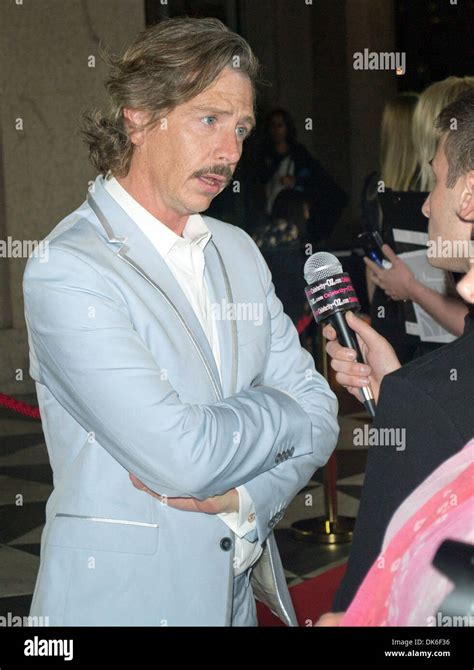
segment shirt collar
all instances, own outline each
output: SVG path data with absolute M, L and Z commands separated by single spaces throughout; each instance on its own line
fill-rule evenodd
M 103 183 L 106 190 L 117 202 L 148 238 L 164 259 L 174 247 L 186 247 L 194 244 L 203 250 L 212 235 L 210 230 L 199 213 L 193 214 L 189 216 L 183 231 L 183 237 L 178 235 L 148 211 L 124 189 L 114 176 L 109 179 L 104 179 Z

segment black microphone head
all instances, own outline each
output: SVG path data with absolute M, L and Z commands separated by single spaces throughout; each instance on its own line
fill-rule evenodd
M 318 252 L 311 255 L 306 262 L 304 266 L 304 277 L 307 284 L 312 284 L 317 281 L 323 280 L 333 275 L 339 274 L 343 272 L 342 267 L 337 257 L 327 252 Z

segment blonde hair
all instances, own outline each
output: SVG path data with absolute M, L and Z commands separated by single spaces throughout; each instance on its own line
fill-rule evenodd
M 418 170 L 417 159 L 413 144 L 412 121 L 419 95 L 415 93 L 402 93 L 386 104 L 383 112 L 381 128 L 381 177 L 387 187 L 397 191 L 413 190 Z
M 148 122 L 141 127 L 152 125 L 179 105 L 191 100 L 210 86 L 226 67 L 232 67 L 249 78 L 255 96 L 259 64 L 248 43 L 239 35 L 231 31 L 219 20 L 212 18 L 198 19 L 185 17 L 164 20 L 142 32 L 122 56 L 115 57 L 103 54 L 111 69 L 111 74 L 106 84 L 110 105 L 108 113 L 94 111 L 85 115 L 82 130 L 84 138 L 89 147 L 90 160 L 99 172 L 105 174 L 110 171 L 116 176 L 125 176 L 128 172 L 134 146 L 130 138 L 123 114 L 124 108 L 138 109 L 150 113 Z
M 462 77 L 451 76 L 444 80 L 432 84 L 421 93 L 415 112 L 413 120 L 413 140 L 420 167 L 420 190 L 425 191 L 431 191 L 434 186 L 434 179 L 430 163 L 435 154 L 440 137 L 440 132 L 435 129 L 435 121 L 444 107 L 451 103 L 462 94 L 474 88 L 474 77 L 470 76 Z

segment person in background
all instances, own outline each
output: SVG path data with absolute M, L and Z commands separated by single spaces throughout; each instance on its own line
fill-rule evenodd
M 382 223 L 382 214 L 378 198 L 379 188 L 389 188 L 398 192 L 417 190 L 419 168 L 412 138 L 412 120 L 418 100 L 418 93 L 402 93 L 386 104 L 382 115 L 381 135 L 380 171 L 372 172 L 365 181 L 361 201 L 361 221 L 363 232 L 378 232 L 383 238 Z M 405 333 L 405 314 L 402 302 L 394 301 L 386 295 L 382 288 L 376 286 L 371 279 L 371 271 L 367 266 L 366 271 L 367 287 L 370 309 L 371 322 L 376 331 L 385 337 L 394 348 L 400 361 L 404 363 L 412 359 L 420 338 Z
M 255 233 L 253 237 L 268 265 L 271 272 L 276 294 L 283 303 L 285 313 L 289 315 L 295 325 L 305 312 L 307 302 L 304 291 L 305 285 L 303 271 L 305 259 L 305 248 L 307 231 L 306 226 L 309 216 L 309 203 L 307 197 L 301 192 L 294 189 L 283 189 L 275 199 L 272 210 L 271 221 Z
M 399 434 L 403 439 L 402 449 L 393 441 L 369 448 L 365 478 L 347 570 L 332 605 L 335 611 L 346 610 L 369 569 L 381 550 L 384 535 L 391 517 L 406 497 L 443 462 L 458 452 L 474 436 L 474 384 L 474 314 L 472 306 L 465 319 L 465 333 L 456 340 L 401 367 L 392 346 L 372 328 L 349 312 L 347 318 L 348 324 L 357 334 L 366 364 L 355 363 L 355 352 L 338 345 L 333 327 L 326 327 L 322 334 L 331 341 L 326 345 L 337 380 L 358 398 L 361 387 L 370 383 L 377 405 L 373 428 L 376 436 Z M 429 220 L 428 232 L 431 240 L 441 237 L 444 247 L 467 249 L 462 256 L 452 253 L 448 259 L 444 254 L 428 259 L 435 267 L 463 273 L 468 271 L 474 258 L 472 236 L 474 217 L 474 89 L 445 107 L 436 123 L 440 138 L 432 164 L 435 184 L 423 207 L 423 212 Z M 452 118 L 457 119 L 456 130 L 452 124 Z
M 418 93 L 401 93 L 386 104 L 382 116 L 380 142 L 380 170 L 369 174 L 365 182 L 361 200 L 361 222 L 364 232 L 371 232 L 376 231 L 382 234 L 382 223 L 380 206 L 377 198 L 379 186 L 383 183 L 383 187 L 398 191 L 417 190 L 419 167 L 413 141 L 412 125 L 414 113 L 419 98 Z
M 369 280 L 378 287 L 384 290 L 387 296 L 396 301 L 410 300 L 422 307 L 425 311 L 447 330 L 457 336 L 462 335 L 464 328 L 464 319 L 468 310 L 466 303 L 455 293 L 453 276 L 449 269 L 446 272 L 446 295 L 442 295 L 424 284 L 416 278 L 406 263 L 394 255 L 389 253 L 392 265 L 391 269 L 383 270 L 366 257 L 365 262 L 369 272 Z M 439 138 L 435 128 L 435 120 L 443 108 L 462 94 L 474 89 L 474 77 L 451 77 L 430 86 L 421 94 L 413 116 L 413 141 L 420 168 L 419 177 L 419 186 L 422 191 L 433 189 L 434 181 L 431 165 Z M 433 344 L 421 342 L 417 352 L 419 356 L 433 349 Z
M 348 200 L 348 196 L 322 166 L 297 139 L 296 126 L 290 114 L 285 109 L 275 109 L 269 113 L 265 121 L 263 143 L 258 153 L 256 170 L 257 178 L 265 188 L 265 211 L 267 216 L 271 216 L 273 204 L 278 194 L 285 188 L 300 190 L 310 201 L 311 205 L 310 218 L 308 222 L 308 239 L 314 247 L 329 238 Z

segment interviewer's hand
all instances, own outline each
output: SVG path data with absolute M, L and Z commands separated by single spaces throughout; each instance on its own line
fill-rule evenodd
M 369 258 L 364 257 L 364 261 L 369 271 L 369 276 L 372 282 L 377 286 L 383 289 L 388 296 L 394 300 L 408 300 L 412 299 L 414 285 L 418 283 L 413 273 L 406 263 L 398 257 L 388 244 L 384 244 L 381 249 L 391 264 L 390 270 L 381 268 Z
M 330 341 L 326 344 L 326 350 L 331 358 L 331 366 L 336 372 L 336 380 L 361 402 L 360 388 L 370 384 L 376 404 L 378 400 L 380 385 L 384 376 L 399 368 L 400 364 L 394 350 L 387 340 L 377 333 L 373 328 L 350 312 L 346 312 L 346 319 L 349 326 L 355 333 L 366 364 L 357 363 L 355 350 L 344 347 L 338 343 L 336 332 L 332 326 L 328 325 L 323 328 L 323 336 Z
M 224 494 L 201 500 L 194 498 L 171 497 L 163 496 L 151 490 L 134 475 L 129 473 L 130 480 L 136 488 L 158 499 L 165 504 L 183 511 L 200 512 L 211 514 L 217 514 L 227 512 L 237 512 L 239 509 L 239 495 L 236 488 L 229 490 Z

